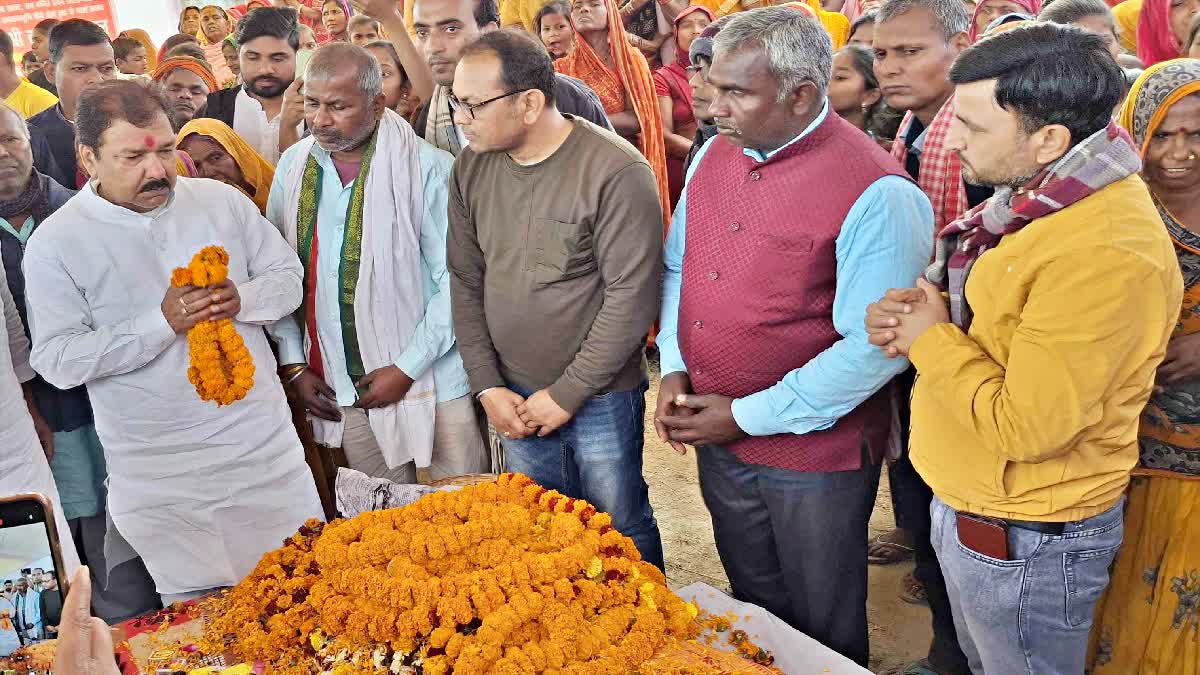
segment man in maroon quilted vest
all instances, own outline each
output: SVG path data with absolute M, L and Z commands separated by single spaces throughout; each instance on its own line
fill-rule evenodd
M 830 78 L 831 41 L 818 22 L 792 9 L 780 7 L 740 13 L 717 35 L 708 81 L 717 89 L 711 109 L 720 132 L 695 161 L 666 243 L 664 288 L 659 345 L 664 376 L 656 413 L 658 435 L 683 452 L 683 444 L 696 446 L 702 491 L 713 521 L 717 545 L 735 597 L 764 607 L 800 630 L 863 665 L 868 662 L 866 532 L 891 416 L 886 384 L 907 365 L 888 361 L 869 345 L 862 323 L 867 305 L 890 284 L 922 271 L 932 247 L 932 212 L 927 198 L 888 154 L 830 110 L 825 95 Z

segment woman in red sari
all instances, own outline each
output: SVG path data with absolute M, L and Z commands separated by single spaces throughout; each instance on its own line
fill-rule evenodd
M 683 10 L 674 21 L 674 38 L 676 42 L 676 60 L 656 71 L 653 77 L 662 119 L 671 209 L 676 206 L 684 184 L 684 164 L 692 149 L 697 128 L 693 108 L 693 91 L 689 82 L 689 50 L 693 41 L 714 19 L 713 12 L 704 6 L 692 5 Z
M 664 231 L 670 220 L 669 194 L 661 115 L 650 69 L 644 56 L 631 45 L 620 19 L 620 13 L 615 0 L 572 0 L 572 23 L 577 34 L 574 51 L 553 63 L 559 72 L 582 80 L 597 93 L 615 131 L 633 143 L 648 161 L 656 176 L 663 210 Z

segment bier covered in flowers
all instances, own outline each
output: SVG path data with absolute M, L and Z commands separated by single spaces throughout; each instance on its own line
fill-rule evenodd
M 642 561 L 632 541 L 613 528 L 610 517 L 587 503 L 544 489 L 522 474 L 504 474 L 496 481 L 429 495 L 407 507 L 366 513 L 325 525 L 311 520 L 281 548 L 266 555 L 249 577 L 207 608 L 211 620 L 200 648 L 207 654 L 223 652 L 245 662 L 261 662 L 270 673 L 458 673 L 534 673 L 729 672 L 718 669 L 674 669 L 660 654 L 668 644 L 692 641 L 702 631 L 699 608 L 672 593 L 659 569 Z

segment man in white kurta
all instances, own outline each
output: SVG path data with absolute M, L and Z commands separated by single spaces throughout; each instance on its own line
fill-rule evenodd
M 243 193 L 218 181 L 175 177 L 172 128 L 160 102 L 151 96 L 139 101 L 127 82 L 110 81 L 89 89 L 80 105 L 80 116 L 96 115 L 108 125 L 95 139 L 84 133 L 95 126 L 80 123 L 79 153 L 93 180 L 45 222 L 30 240 L 24 260 L 33 339 L 32 365 L 47 381 L 61 388 L 87 384 L 109 469 L 109 511 L 117 529 L 143 559 L 164 601 L 183 599 L 212 588 L 234 585 L 248 574 L 264 553 L 275 548 L 309 518 L 321 518 L 322 509 L 278 379 L 273 352 L 262 327 L 294 311 L 301 302 L 301 266 L 293 250 Z M 229 274 L 241 303 L 233 322 L 257 365 L 254 384 L 244 399 L 223 407 L 200 399 L 187 377 L 190 352 L 177 305 L 192 302 L 192 316 L 208 313 L 210 307 L 170 295 L 170 274 L 203 248 L 216 243 L 230 253 Z M 104 111 L 106 107 L 158 107 L 128 113 L 154 116 L 145 126 L 135 126 Z
M 73 574 L 79 563 L 51 470 L 37 435 L 21 383 L 33 379 L 35 374 L 29 364 L 30 347 L 16 306 L 0 265 L 0 303 L 4 319 L 0 323 L 0 497 L 23 493 L 40 493 L 50 500 L 55 510 L 55 521 L 68 574 Z M 13 602 L 19 591 L 14 587 L 14 592 L 7 597 Z

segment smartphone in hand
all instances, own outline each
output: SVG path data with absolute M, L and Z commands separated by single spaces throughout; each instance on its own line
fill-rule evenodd
M 59 538 L 50 501 L 41 494 L 24 494 L 0 498 L 0 657 L 5 657 L 22 647 L 56 637 L 67 589 L 67 582 Z

